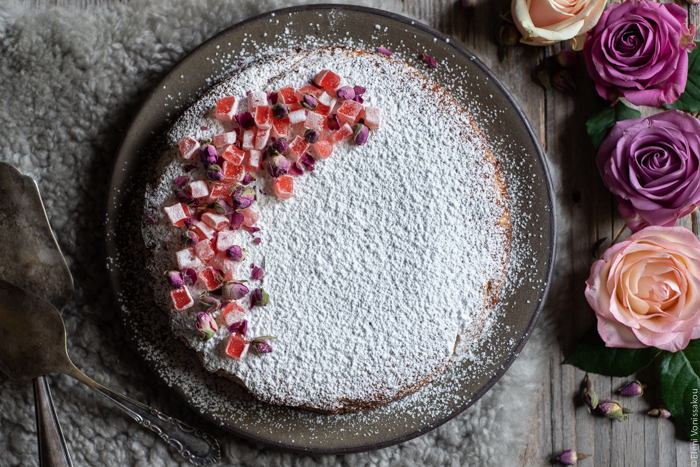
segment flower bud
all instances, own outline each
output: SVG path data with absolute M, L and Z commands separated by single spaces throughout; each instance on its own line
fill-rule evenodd
M 199 312 L 196 319 L 196 328 L 201 333 L 202 339 L 207 340 L 214 336 L 214 335 L 218 329 L 216 322 L 210 314 L 205 312 Z
M 233 245 L 226 250 L 225 254 L 227 258 L 235 262 L 239 262 L 245 259 L 245 250 L 237 245 Z
M 587 408 L 589 413 L 597 408 L 599 400 L 597 395 L 595 391 L 587 388 L 582 391 L 581 396 L 582 399 Z
M 506 47 L 516 45 L 520 41 L 521 35 L 516 26 L 510 22 L 504 21 L 501 25 L 498 31 L 497 36 L 498 41 L 500 45 Z
M 217 163 L 218 155 L 216 149 L 211 145 L 206 144 L 200 147 L 199 153 L 200 159 L 204 165 L 209 165 Z
M 182 235 L 182 240 L 183 244 L 189 247 L 196 245 L 198 243 L 199 239 L 198 235 L 193 231 L 191 230 L 186 230 Z
M 355 93 L 354 89 L 349 86 L 344 86 L 340 88 L 339 88 L 337 92 L 337 97 L 342 99 L 346 99 L 350 100 L 355 98 Z
M 268 159 L 268 170 L 271 176 L 275 178 L 288 173 L 290 167 L 290 163 L 288 159 L 283 155 L 279 154 Z
M 548 90 L 552 90 L 552 75 L 547 69 L 543 68 L 544 69 L 540 69 L 537 73 L 537 77 L 539 81 L 544 88 Z
M 306 109 L 311 110 L 315 109 L 316 108 L 318 104 L 318 100 L 313 95 L 309 94 L 304 94 L 301 101 L 299 101 L 299 104 Z
M 185 280 L 183 274 L 179 271 L 165 271 L 165 275 L 170 286 L 174 288 L 179 288 L 185 286 Z
M 271 146 L 279 153 L 284 153 L 288 151 L 289 145 L 288 141 L 284 138 L 279 138 L 274 141 Z
M 367 142 L 369 135 L 369 127 L 361 123 L 353 125 L 353 130 L 354 134 L 353 139 L 357 145 L 363 145 Z
M 251 308 L 255 306 L 266 306 L 269 302 L 269 295 L 261 288 L 256 288 L 251 295 Z
M 238 187 L 233 190 L 233 193 L 231 193 L 232 199 L 232 204 L 234 208 L 239 209 L 245 209 L 249 207 L 254 203 L 255 199 L 255 192 L 254 188 L 246 188 Z
M 249 289 L 245 285 L 239 282 L 234 282 L 232 281 L 225 284 L 222 289 L 222 295 L 224 299 L 229 300 L 238 300 L 242 298 L 249 293 Z
M 267 341 L 269 339 L 277 339 L 273 336 L 261 336 L 256 338 L 251 341 L 251 350 L 256 356 L 260 357 L 266 353 L 271 353 L 273 350 L 271 346 Z
M 231 206 L 224 200 L 220 199 L 215 202 L 214 205 L 215 212 L 220 215 L 224 215 L 227 216 L 233 214 L 236 210 Z
M 236 115 L 236 119 L 240 127 L 245 130 L 249 129 L 255 126 L 255 122 L 253 117 L 250 112 L 243 112 Z
M 211 295 L 207 294 L 208 293 L 203 293 L 199 298 L 199 304 L 200 308 L 204 310 L 208 313 L 211 313 L 220 309 L 221 307 L 221 301 Z
M 197 281 L 197 275 L 195 270 L 191 268 L 186 268 L 183 275 L 186 285 L 194 285 Z
M 554 75 L 553 82 L 555 88 L 562 91 L 574 92 L 577 88 L 574 80 L 570 73 L 566 70 L 561 70 Z
M 558 456 L 556 456 L 556 460 L 560 462 L 565 465 L 576 465 L 578 458 L 577 453 L 573 450 L 567 450 Z
M 187 204 L 192 204 L 196 201 L 195 200 L 188 191 L 189 190 L 183 189 L 179 189 L 175 191 L 175 193 L 176 197 L 180 203 Z
M 643 392 L 644 386 L 639 381 L 635 380 L 625 385 L 625 386 L 618 390 L 618 393 L 623 396 L 635 397 L 643 395 L 644 391 Z
M 289 113 L 289 109 L 287 105 L 279 102 L 273 106 L 272 111 L 273 117 L 277 119 L 282 119 L 287 118 L 287 117 Z
M 565 68 L 571 68 L 577 65 L 579 61 L 579 55 L 575 51 L 568 49 L 562 49 L 557 55 L 557 60 L 560 65 Z
M 662 407 L 662 408 L 659 409 L 659 417 L 662 418 L 667 419 L 671 417 L 671 413 L 667 409 Z
M 320 138 L 319 133 L 315 130 L 310 128 L 305 131 L 304 135 L 304 139 L 307 143 L 311 144 L 316 143 L 319 139 Z
M 608 400 L 606 399 L 598 404 L 597 411 L 602 415 L 608 418 L 615 419 L 619 421 L 623 421 L 627 419 L 627 415 L 624 413 L 622 408 L 619 402 L 615 400 Z
M 220 166 L 215 164 L 207 166 L 207 172 L 206 176 L 209 180 L 215 182 L 224 180 L 224 175 Z

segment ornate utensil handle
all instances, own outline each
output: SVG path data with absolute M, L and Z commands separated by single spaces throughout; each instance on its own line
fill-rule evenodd
M 39 376 L 33 380 L 34 388 L 38 442 L 40 467 L 73 467 L 70 457 L 56 413 L 48 384 L 44 376 Z
M 141 403 L 109 389 L 92 380 L 73 366 L 72 371 L 65 372 L 87 385 L 95 391 L 111 400 L 143 427 L 147 428 L 157 434 L 166 442 L 173 447 L 192 464 L 202 466 L 218 463 L 221 459 L 220 447 L 216 439 L 211 435 L 199 429 L 190 426 L 181 421 L 177 420 Z

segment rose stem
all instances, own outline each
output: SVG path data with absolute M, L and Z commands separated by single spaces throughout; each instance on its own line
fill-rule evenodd
M 697 219 L 698 213 L 697 215 L 697 210 L 695 210 L 690 214 L 691 226 L 691 230 L 695 236 L 698 236 L 698 224 Z
M 616 234 L 611 243 L 611 245 L 615 244 L 626 228 L 627 226 L 628 225 L 624 224 L 623 225 Z

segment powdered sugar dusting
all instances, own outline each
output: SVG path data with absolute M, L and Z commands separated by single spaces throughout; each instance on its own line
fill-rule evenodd
M 273 354 L 236 360 L 222 354 L 228 332 L 222 328 L 212 340 L 201 341 L 194 329 L 193 311 L 173 315 L 172 329 L 199 352 L 207 369 L 233 374 L 260 399 L 270 403 L 336 411 L 390 400 L 413 390 L 435 377 L 451 363 L 458 334 L 461 354 L 481 335 L 488 310 L 487 283 L 499 290 L 509 253 L 509 229 L 499 225 L 506 200 L 499 195 L 494 164 L 486 162 L 487 146 L 482 136 L 472 128 L 470 117 L 440 88 L 433 87 L 404 62 L 373 54 L 356 54 L 352 49 L 332 48 L 273 55 L 241 69 L 185 112 L 168 136 L 171 146 L 182 136 L 208 137 L 222 130 L 207 114 L 216 99 L 225 95 L 244 96 L 247 90 L 277 89 L 289 83 L 300 88 L 321 69 L 331 69 L 348 80 L 348 84 L 366 86 L 365 103 L 383 109 L 383 126 L 364 147 L 341 144 L 329 159 L 318 164 L 315 172 L 296 179 L 295 198 L 284 202 L 267 195 L 260 198 L 262 244 L 245 246 L 249 254 L 241 271 L 248 271 L 250 262 L 267 264 L 264 285 L 272 300 L 268 306 L 250 311 L 251 335 L 277 335 Z M 179 245 L 177 230 L 167 227 L 161 208 L 172 195 L 172 181 L 183 172 L 182 163 L 170 150 L 164 158 L 160 183 L 147 193 L 147 209 L 159 222 L 145 229 L 148 247 L 155 250 L 155 271 L 162 271 Z M 167 238 L 171 252 L 164 252 L 156 238 Z M 255 183 L 259 189 L 268 190 L 269 180 L 264 178 Z M 162 280 L 157 295 L 168 292 Z

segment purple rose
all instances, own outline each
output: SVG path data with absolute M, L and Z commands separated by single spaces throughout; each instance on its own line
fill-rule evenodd
M 595 28 L 588 33 L 584 46 L 584 53 L 588 70 L 595 83 L 597 91 L 603 98 L 614 101 L 621 95 L 633 104 L 657 107 L 675 102 L 685 89 L 688 71 L 688 52 L 694 50 L 694 25 L 689 29 L 685 24 L 687 17 L 687 11 L 675 4 L 662 4 L 646 1 L 629 1 L 611 5 L 603 14 Z
M 632 231 L 638 231 L 648 225 L 673 226 L 677 220 L 693 211 L 700 202 L 700 121 L 681 111 L 671 110 L 646 118 L 631 119 L 617 122 L 600 147 L 597 157 L 597 165 L 605 184 L 618 199 L 618 209 Z

